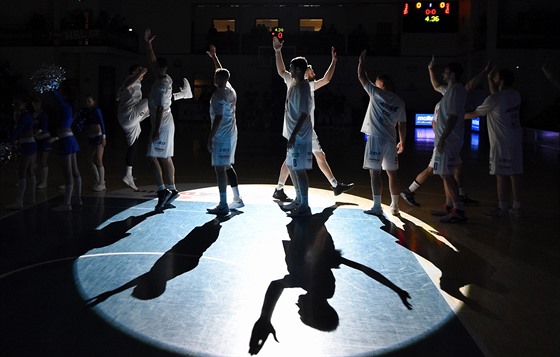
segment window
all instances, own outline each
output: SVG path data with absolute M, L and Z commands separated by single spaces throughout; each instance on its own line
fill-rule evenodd
M 218 32 L 227 32 L 228 30 L 235 31 L 235 20 L 233 19 L 214 19 L 213 22 L 214 26 Z
M 299 30 L 302 31 L 310 31 L 315 32 L 320 31 L 323 25 L 323 19 L 300 19 L 299 22 L 300 22 L 300 26 Z
M 277 28 L 279 23 L 278 19 L 256 19 L 255 25 L 257 29 L 264 27 L 265 28 L 270 32 L 271 31 L 275 28 Z

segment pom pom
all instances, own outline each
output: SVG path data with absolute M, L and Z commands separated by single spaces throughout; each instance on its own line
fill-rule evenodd
M 62 81 L 66 79 L 65 75 L 66 73 L 65 69 L 59 66 L 53 64 L 49 65 L 43 64 L 40 68 L 36 70 L 30 79 L 32 80 L 34 87 L 35 91 L 42 93 L 58 89 Z
M 12 159 L 14 155 L 13 152 L 13 148 L 11 144 L 7 142 L 2 142 L 4 143 L 0 143 L 0 164 L 4 164 L 8 162 Z

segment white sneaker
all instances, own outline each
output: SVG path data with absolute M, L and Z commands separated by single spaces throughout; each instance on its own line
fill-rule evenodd
M 4 207 L 8 210 L 19 210 L 23 209 L 23 202 L 21 201 L 17 201 L 12 204 L 9 204 Z
M 138 191 L 138 187 L 135 185 L 134 178 L 131 176 L 127 176 L 129 175 L 122 177 L 122 181 L 129 187 L 135 191 Z
M 400 214 L 399 208 L 396 206 L 392 206 L 390 207 L 391 213 L 394 216 L 399 216 Z
M 72 211 L 72 206 L 70 205 L 61 204 L 59 205 L 54 207 L 50 210 L 57 212 L 65 212 Z
M 106 185 L 104 184 L 99 184 L 92 187 L 92 189 L 93 191 L 98 192 L 105 191 L 106 189 Z
M 245 206 L 243 201 L 240 197 L 238 200 L 233 200 L 229 205 L 229 209 L 232 210 L 236 210 L 241 208 Z

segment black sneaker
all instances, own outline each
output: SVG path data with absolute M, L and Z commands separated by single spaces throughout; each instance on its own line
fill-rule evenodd
M 290 198 L 285 194 L 283 189 L 277 190 L 279 189 L 275 189 L 273 196 L 272 196 L 273 198 L 282 202 L 291 202 L 294 200 Z
M 401 192 L 400 195 L 409 205 L 417 207 L 420 207 L 420 204 L 416 202 L 414 197 L 414 193 L 412 192 L 407 188 L 405 191 Z
M 452 212 L 453 208 L 454 207 L 448 206 L 444 204 L 441 209 L 435 209 L 430 211 L 431 215 L 440 217 L 444 217 L 449 215 Z
M 172 203 L 172 202 L 178 198 L 180 194 L 179 193 L 176 189 L 170 191 L 171 193 L 170 195 L 164 203 L 163 207 L 164 209 L 169 208 L 175 208 L 174 204 L 173 206 Z
M 472 199 L 465 194 L 466 195 L 460 195 L 460 200 L 463 204 L 468 205 L 478 205 L 480 201 Z
M 337 196 L 345 192 L 350 190 L 354 187 L 354 183 L 344 184 L 346 183 L 341 183 L 339 182 L 336 187 L 333 187 L 332 189 L 333 191 L 335 196 Z
M 157 191 L 158 201 L 157 205 L 155 206 L 155 210 L 158 211 L 163 210 L 163 206 L 164 206 L 167 200 L 168 200 L 172 193 L 171 191 L 167 189 L 162 189 L 164 190 L 159 190 Z

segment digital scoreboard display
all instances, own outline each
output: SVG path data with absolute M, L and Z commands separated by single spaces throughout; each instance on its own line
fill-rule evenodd
M 405 2 L 402 6 L 403 32 L 411 33 L 432 32 L 430 33 L 441 32 L 458 32 L 458 11 L 456 2 L 439 2 L 417 1 L 415 2 Z
M 282 41 L 284 37 L 284 28 L 282 27 L 276 27 L 272 29 L 271 34 L 273 37 L 277 37 L 280 41 Z

